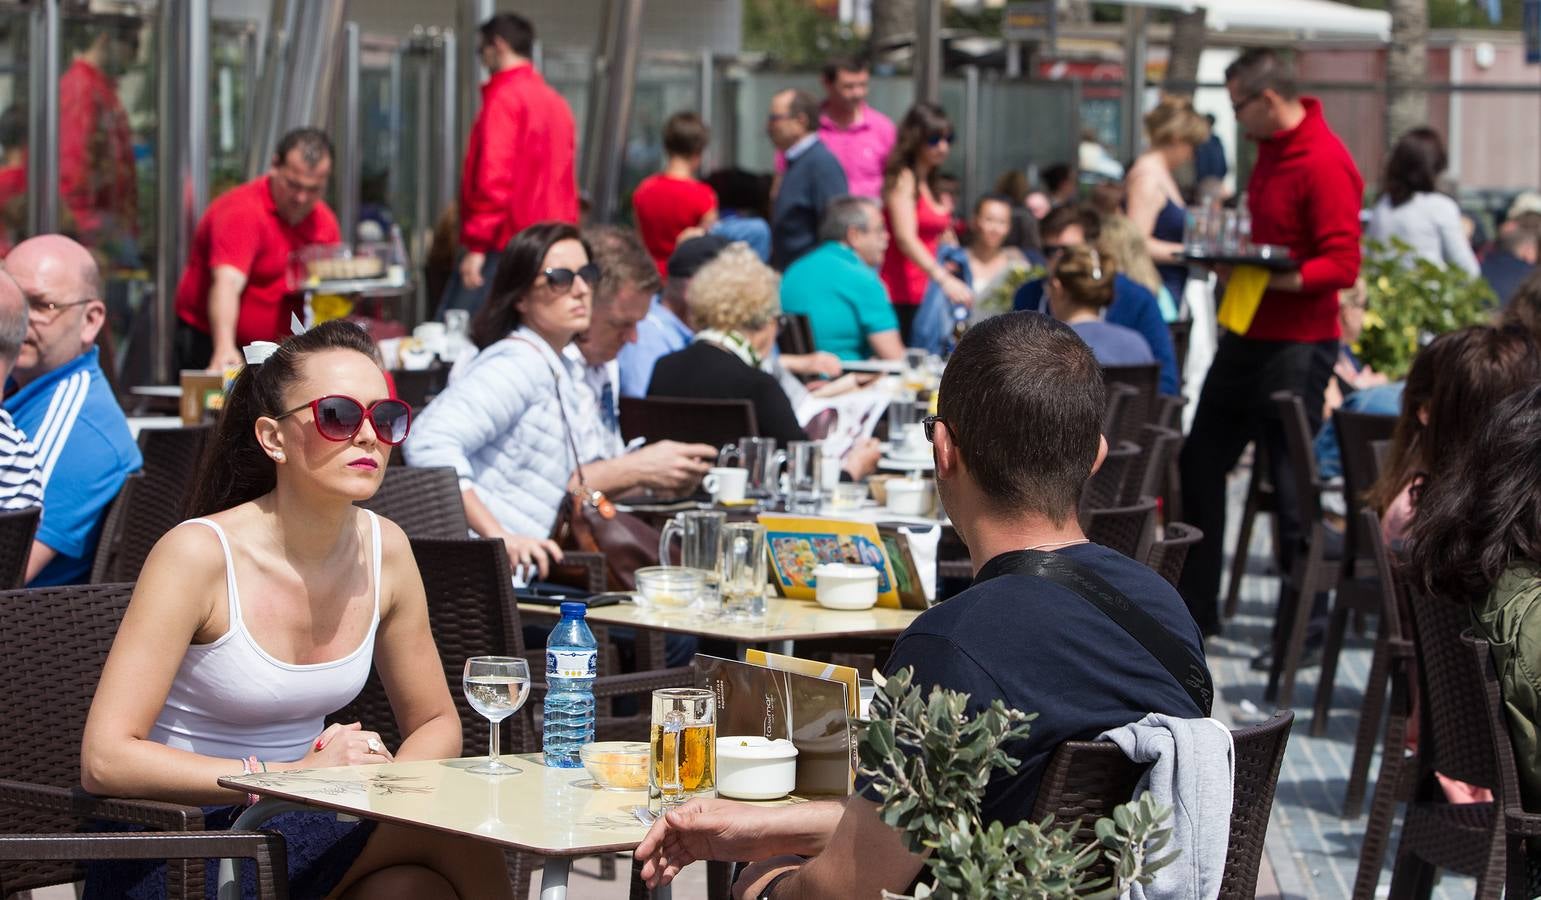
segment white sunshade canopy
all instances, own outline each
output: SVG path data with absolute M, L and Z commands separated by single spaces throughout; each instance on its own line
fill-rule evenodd
M 1390 41 L 1391 19 L 1389 12 L 1357 8 L 1329 0 L 1110 0 L 1128 6 L 1141 6 L 1191 11 L 1203 7 L 1207 12 L 1206 23 L 1208 28 L 1215 30 L 1235 29 L 1285 32 L 1304 37 L 1345 37 Z

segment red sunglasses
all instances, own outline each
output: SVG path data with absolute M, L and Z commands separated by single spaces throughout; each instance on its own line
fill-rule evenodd
M 405 402 L 394 399 L 382 399 L 366 407 L 359 401 L 344 395 L 327 395 L 278 415 L 274 419 L 281 419 L 308 408 L 313 411 L 316 430 L 323 438 L 338 442 L 350 441 L 357 435 L 365 418 L 369 419 L 377 438 L 383 443 L 394 446 L 404 441 L 410 431 L 411 409 Z

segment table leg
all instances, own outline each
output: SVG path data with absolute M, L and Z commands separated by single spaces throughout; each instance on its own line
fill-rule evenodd
M 270 819 L 285 812 L 314 810 L 313 808 L 289 801 L 276 799 L 263 799 L 241 813 L 230 827 L 229 831 L 253 831 Z M 235 859 L 226 858 L 220 860 L 218 874 L 218 900 L 240 900 L 241 888 L 237 872 Z
M 567 894 L 567 888 L 571 865 L 571 859 L 566 857 L 545 857 L 541 885 L 540 900 L 566 900 Z

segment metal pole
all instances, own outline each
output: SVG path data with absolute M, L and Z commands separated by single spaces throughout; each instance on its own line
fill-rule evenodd
M 416 143 L 413 199 L 415 226 L 412 241 L 416 261 L 425 261 L 435 225 L 429 196 L 430 174 L 431 133 L 433 129 L 431 70 L 431 43 L 425 51 L 414 50 L 410 63 L 417 71 L 414 80 L 416 91 L 416 121 L 412 130 Z M 417 279 L 418 321 L 422 320 L 439 300 L 426 296 L 426 285 L 423 279 Z M 451 78 L 446 92 L 453 93 L 459 90 Z M 451 134 L 443 137 L 455 144 L 457 138 Z
M 980 70 L 975 64 L 963 67 L 965 90 L 963 141 L 963 162 L 962 197 L 965 203 L 971 204 L 975 200 L 978 181 L 980 144 L 979 134 L 982 124 L 980 113 L 981 97 Z
M 438 194 L 432 211 L 435 221 L 449 205 L 458 201 L 458 175 L 464 148 L 458 136 L 468 131 L 471 112 L 475 107 L 467 107 L 465 116 L 459 117 L 458 68 L 462 59 L 458 53 L 458 38 L 454 33 L 446 32 L 441 35 L 442 77 L 440 110 L 441 119 L 437 127 L 440 143 L 440 158 L 437 170 Z M 431 221 L 427 227 L 434 227 Z
M 940 41 L 941 19 L 941 0 L 919 0 L 916 4 L 916 26 L 914 50 L 915 101 L 922 102 L 938 103 L 940 99 L 940 86 L 942 66 L 942 54 Z
M 715 68 L 713 51 L 708 48 L 703 48 L 700 53 L 699 66 L 699 110 L 709 126 L 715 120 Z M 716 140 L 708 144 L 702 167 L 706 171 L 712 171 L 715 167 L 715 161 L 720 158 Z
M 54 233 L 60 231 L 59 148 L 59 80 L 61 73 L 60 48 L 60 17 L 59 0 L 41 0 L 33 6 L 29 24 L 31 49 L 29 72 L 28 198 L 28 224 L 31 235 Z
M 622 172 L 623 152 L 628 131 L 639 51 L 644 0 L 609 0 L 614 9 L 611 17 L 614 25 L 613 39 L 614 54 L 608 67 L 603 115 L 603 126 L 598 137 L 598 146 L 593 148 L 597 161 L 589 186 L 593 220 L 600 222 L 611 221 L 616 210 Z
M 492 17 L 496 12 L 494 0 L 459 0 L 457 34 L 460 39 L 458 43 L 458 107 L 464 110 L 453 155 L 457 161 L 463 157 L 471 126 L 480 103 L 480 87 L 488 74 L 481 64 L 479 49 L 480 41 L 477 31 L 480 25 Z
M 1146 10 L 1144 6 L 1126 6 L 1124 10 L 1125 22 L 1125 45 L 1126 51 L 1124 89 L 1126 103 L 1121 131 L 1121 149 L 1124 159 L 1132 159 L 1138 155 L 1142 142 L 1142 121 L 1146 63 L 1147 59 Z
M 160 39 L 163 50 L 159 68 L 159 117 L 157 143 L 161 189 L 157 201 L 157 256 L 155 272 L 156 291 L 154 302 L 150 304 L 152 376 L 158 384 L 171 381 L 170 353 L 173 322 L 171 305 L 196 225 L 208 201 L 209 40 L 210 24 L 208 0 L 163 0 L 160 10 Z
M 273 0 L 263 63 L 252 104 L 253 124 L 246 162 L 247 179 L 255 179 L 269 168 L 270 156 L 279 139 L 283 126 L 283 98 L 287 96 L 290 76 L 290 49 L 299 20 L 299 7 L 304 0 Z
M 361 181 L 360 123 L 360 30 L 357 23 L 349 22 L 344 25 L 342 65 L 343 69 L 342 88 L 341 132 L 337 145 L 339 149 L 336 174 L 338 206 L 336 212 L 343 240 L 351 244 L 355 237 L 359 217 Z
M 592 57 L 587 107 L 578 146 L 578 169 L 581 187 L 592 197 L 594 187 L 598 179 L 598 170 L 608 94 L 601 87 L 609 83 L 609 75 L 616 52 L 616 23 L 618 15 L 614 0 L 602 0 L 596 45 Z

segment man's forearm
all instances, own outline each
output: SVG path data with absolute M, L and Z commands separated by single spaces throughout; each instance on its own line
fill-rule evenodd
M 584 464 L 583 471 L 586 485 L 589 490 L 599 490 L 611 497 L 618 497 L 641 486 L 642 480 L 640 468 L 629 458 L 630 454 L 624 454 L 611 459 L 600 459 Z M 576 472 L 569 481 L 572 487 L 577 488 Z
M 210 290 L 208 302 L 209 310 L 210 335 L 214 347 L 235 346 L 239 306 L 240 290 L 224 284 L 216 283 Z
M 836 830 L 845 809 L 845 800 L 820 800 L 782 808 L 775 832 L 767 836 L 772 844 L 765 848 L 766 855 L 791 854 L 808 857 L 816 856 L 824 851 Z

